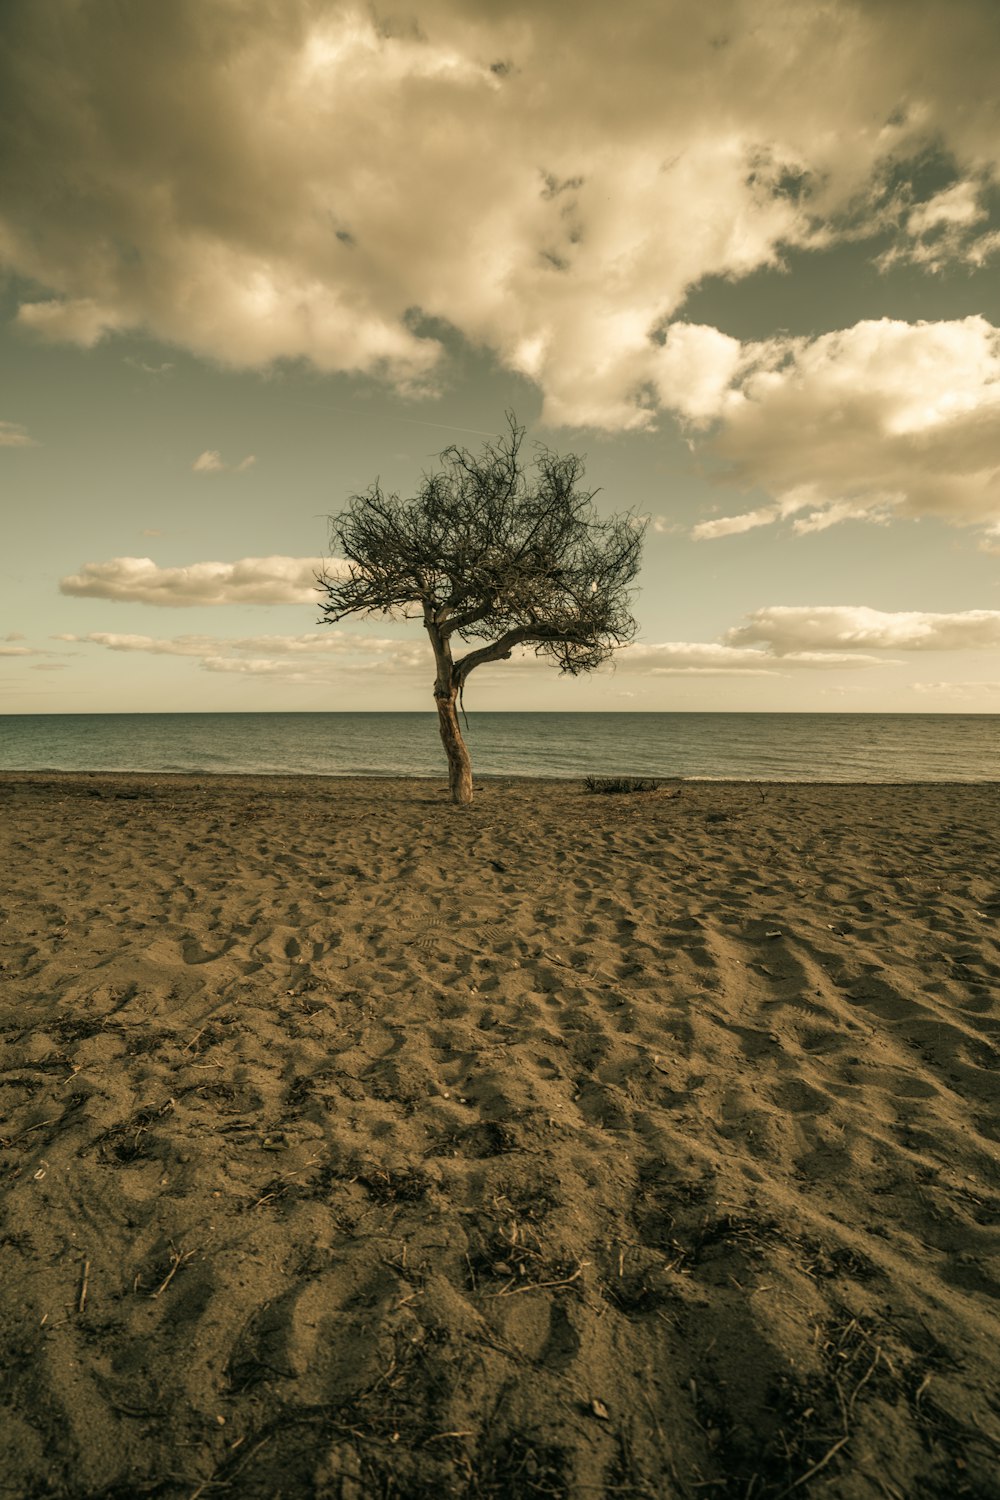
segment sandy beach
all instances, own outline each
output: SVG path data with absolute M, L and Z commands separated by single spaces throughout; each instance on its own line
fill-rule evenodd
M 579 783 L 483 782 L 471 809 L 451 808 L 442 782 L 6 773 L 0 780 L 2 1038 L 0 1300 L 4 1417 L 0 1424 L 0 1495 L 19 1497 L 323 1497 L 480 1497 L 894 1500 L 1000 1496 L 1000 785 L 831 786 L 685 783 L 634 796 L 589 795 Z

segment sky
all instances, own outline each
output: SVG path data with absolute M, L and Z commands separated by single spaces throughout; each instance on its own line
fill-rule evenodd
M 571 680 L 532 656 L 479 669 L 467 686 L 472 709 L 1000 712 L 1000 4 L 989 0 L 410 0 L 389 6 L 309 0 L 183 0 L 127 7 L 110 0 L 2 0 L 0 21 L 0 712 L 432 710 L 432 668 L 420 623 L 379 619 L 319 625 L 315 573 L 329 556 L 328 519 L 373 482 L 408 496 L 450 443 L 477 449 L 514 413 L 533 442 L 584 455 L 596 508 L 648 518 L 633 642 L 597 673 Z

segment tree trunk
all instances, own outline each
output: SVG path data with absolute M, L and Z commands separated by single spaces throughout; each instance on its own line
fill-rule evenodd
M 449 767 L 449 782 L 453 803 L 467 805 L 473 801 L 473 787 L 471 761 L 459 725 L 457 706 L 457 691 L 453 689 L 445 692 L 434 691 L 439 717 L 439 728 Z
M 471 761 L 460 730 L 458 714 L 459 681 L 456 674 L 449 644 L 429 603 L 424 603 L 425 626 L 430 638 L 435 658 L 436 670 L 434 693 L 439 719 L 439 729 L 449 767 L 449 782 L 453 803 L 461 805 L 472 804 L 473 790 Z

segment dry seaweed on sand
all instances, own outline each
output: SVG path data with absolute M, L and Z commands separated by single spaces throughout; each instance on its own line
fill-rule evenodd
M 660 784 L 657 780 L 646 778 L 625 777 L 603 778 L 588 774 L 584 779 L 584 789 L 591 794 L 614 795 L 644 793 L 655 791 Z

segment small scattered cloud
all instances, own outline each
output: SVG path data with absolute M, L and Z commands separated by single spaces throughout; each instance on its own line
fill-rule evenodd
M 237 659 L 224 657 L 205 657 L 201 663 L 203 669 L 210 672 L 246 676 L 278 678 L 295 683 L 302 683 L 312 679 L 313 674 L 290 668 L 286 661 L 264 658 Z
M 26 638 L 23 632 L 13 631 L 0 638 L 0 658 L 16 659 L 48 657 L 55 654 L 49 650 L 26 644 Z
M 372 668 L 371 653 L 356 654 L 346 651 L 336 656 L 299 658 L 282 655 L 275 657 L 209 656 L 200 660 L 202 669 L 210 672 L 244 676 L 265 677 L 295 684 L 321 684 L 331 682 L 334 665 L 337 673 L 368 673 Z M 401 642 L 395 642 L 380 654 L 378 668 L 380 676 L 412 672 L 419 669 L 426 671 L 429 664 L 428 648 L 412 648 Z
M 286 656 L 397 655 L 402 652 L 423 662 L 428 660 L 429 647 L 418 639 L 414 642 L 392 638 L 355 635 L 345 631 L 333 629 L 329 631 L 292 635 L 268 635 L 239 638 L 192 634 L 168 638 L 157 638 L 146 635 L 109 632 L 90 632 L 86 634 L 61 634 L 52 638 L 68 642 L 98 644 L 114 651 L 186 656 L 227 655 Z
M 38 446 L 37 442 L 27 432 L 22 424 L 0 420 L 0 447 L 7 447 L 18 448 Z
M 1000 233 L 995 229 L 980 229 L 991 217 L 986 201 L 990 194 L 992 185 L 988 174 L 959 180 L 910 209 L 905 218 L 900 239 L 876 261 L 883 271 L 898 263 L 907 261 L 935 273 L 962 262 L 975 267 L 981 266 L 1000 250 Z
M 91 632 L 84 635 L 62 634 L 54 638 L 68 642 L 97 645 L 114 652 L 197 658 L 202 669 L 214 673 L 271 678 L 292 684 L 320 684 L 331 681 L 331 672 L 369 672 L 375 665 L 380 674 L 419 671 L 427 672 L 431 665 L 430 647 L 419 639 L 403 639 L 357 635 L 339 629 L 325 632 L 233 638 L 193 634 L 167 638 L 112 632 Z
M 649 530 L 656 534 L 678 534 L 683 532 L 685 528 L 668 516 L 661 513 L 644 513 L 633 518 L 634 527 L 648 526 Z
M 60 662 L 44 661 L 42 662 L 36 662 L 31 664 L 31 669 L 38 671 L 60 671 L 67 670 L 67 664 Z
M 916 238 L 937 230 L 967 229 L 970 225 L 980 222 L 987 216 L 985 208 L 979 203 L 978 185 L 970 181 L 960 181 L 914 208 L 908 216 L 906 224 L 907 232 Z
M 143 528 L 140 534 L 145 537 L 156 538 L 162 537 L 165 533 L 160 528 Z
M 1000 694 L 1000 679 L 983 680 L 920 681 L 912 683 L 912 687 L 915 692 L 922 695 L 945 696 L 965 700 L 978 700 L 985 694 Z
M 979 550 L 994 555 L 1000 555 L 1000 520 L 985 528 L 979 542 Z
M 757 646 L 732 644 L 727 637 L 724 641 L 698 642 L 628 643 L 616 653 L 612 666 L 617 673 L 662 676 L 724 675 L 781 676 L 793 670 L 846 668 L 851 669 L 877 668 L 890 664 L 886 658 L 854 652 L 827 650 L 802 650 L 779 653 L 768 645 Z M 497 672 L 507 670 L 512 666 L 524 670 L 552 670 L 549 663 L 537 657 L 529 646 L 511 655 L 510 663 L 495 664 L 482 670 Z
M 156 364 L 151 364 L 139 358 L 132 356 L 125 356 L 123 362 L 132 369 L 151 377 L 162 377 L 170 373 L 174 368 L 174 364 L 170 362 L 163 362 Z
M 340 566 L 337 559 L 274 557 L 248 558 L 233 562 L 201 562 L 179 567 L 159 567 L 149 558 L 124 557 L 84 564 L 79 573 L 62 578 L 59 585 L 62 594 L 171 607 L 238 604 L 301 604 L 317 602 L 316 575 L 324 571 L 335 574 Z
M 617 658 L 620 670 L 648 672 L 652 675 L 779 675 L 789 669 L 881 666 L 885 664 L 882 658 L 819 650 L 789 652 L 781 655 L 766 646 L 761 649 L 733 644 L 728 637 L 725 642 L 671 642 L 656 644 L 635 644 L 624 647 Z
M 206 450 L 195 459 L 192 465 L 193 472 L 200 473 L 216 473 L 229 472 L 239 474 L 247 472 L 256 462 L 255 454 L 247 454 L 242 460 L 234 464 L 224 462 L 218 450 Z
M 215 637 L 189 635 L 166 640 L 138 634 L 122 634 L 111 632 L 92 632 L 87 634 L 62 633 L 52 638 L 67 642 L 82 644 L 97 644 L 117 652 L 141 652 L 158 655 L 197 656 L 218 648 L 218 643 Z
M 121 328 L 126 321 L 121 312 L 90 297 L 69 297 L 43 300 L 21 304 L 15 319 L 17 325 L 50 342 L 70 343 L 85 348 L 92 348 L 107 334 Z
M 848 652 L 876 650 L 911 651 L 946 651 L 1000 648 L 1000 611 L 977 610 L 949 613 L 914 611 L 883 612 L 864 606 L 771 606 L 752 612 L 746 623 L 729 631 L 724 639 L 734 647 L 758 642 L 783 661 L 806 652 Z
M 762 526 L 769 525 L 780 517 L 779 507 L 767 506 L 740 514 L 727 516 L 699 523 L 692 530 L 691 535 L 696 540 L 710 540 L 725 536 L 742 534 Z
M 220 453 L 216 450 L 206 450 L 195 459 L 192 465 L 192 471 L 201 473 L 220 472 L 224 467 Z

